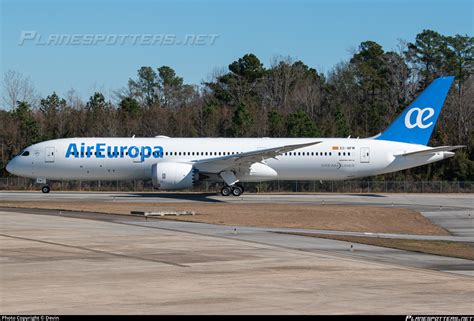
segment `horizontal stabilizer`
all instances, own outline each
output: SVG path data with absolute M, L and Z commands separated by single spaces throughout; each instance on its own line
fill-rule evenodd
M 432 154 L 438 152 L 449 152 L 458 149 L 466 147 L 467 146 L 462 145 L 458 145 L 456 146 L 443 146 L 432 148 L 422 150 L 413 152 L 404 153 L 395 155 L 396 156 L 402 156 L 427 155 Z

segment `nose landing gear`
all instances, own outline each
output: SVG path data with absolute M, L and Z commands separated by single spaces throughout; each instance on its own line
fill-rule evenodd
M 42 177 L 40 177 L 36 178 L 36 184 L 41 184 L 43 185 L 41 189 L 42 192 L 44 193 L 48 193 L 50 192 L 50 188 L 47 182 L 46 178 Z

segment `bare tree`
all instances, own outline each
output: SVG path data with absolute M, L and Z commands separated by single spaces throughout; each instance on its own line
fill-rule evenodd
M 20 73 L 12 70 L 8 70 L 3 76 L 2 87 L 2 98 L 4 106 L 8 109 L 14 109 L 18 101 L 25 101 L 29 103 L 34 106 L 36 102 L 36 96 L 35 89 L 32 83 L 29 78 L 24 76 Z
M 79 109 L 84 107 L 85 105 L 84 103 L 77 92 L 74 88 L 69 89 L 66 94 L 66 99 L 67 105 L 74 109 L 78 110 Z

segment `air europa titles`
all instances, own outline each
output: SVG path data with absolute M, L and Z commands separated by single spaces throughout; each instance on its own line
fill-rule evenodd
M 75 158 L 89 158 L 93 157 L 98 158 L 120 158 L 129 157 L 134 159 L 139 157 L 141 162 L 150 157 L 157 158 L 163 158 L 163 147 L 159 146 L 144 146 L 108 145 L 105 143 L 98 143 L 94 145 L 87 145 L 82 142 L 79 146 L 75 143 L 70 143 L 67 149 L 65 157 L 68 158 L 72 157 Z

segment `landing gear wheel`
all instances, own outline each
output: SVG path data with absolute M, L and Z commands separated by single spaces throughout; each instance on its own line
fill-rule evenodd
M 243 185 L 239 184 L 237 184 L 235 185 L 241 189 L 241 193 L 242 195 L 245 191 Z
M 229 196 L 232 192 L 231 188 L 228 186 L 224 186 L 221 191 L 221 195 L 224 196 Z
M 236 197 L 240 196 L 243 192 L 242 188 L 238 186 L 235 186 L 232 190 L 232 192 L 233 196 L 237 196 Z
M 47 186 L 43 186 L 41 190 L 42 190 L 43 193 L 49 193 L 50 191 L 50 187 L 46 185 Z

